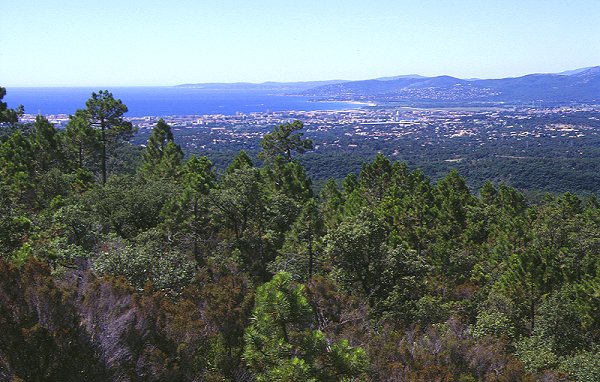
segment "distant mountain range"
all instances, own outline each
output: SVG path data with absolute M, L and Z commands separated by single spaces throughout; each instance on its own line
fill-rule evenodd
M 346 81 L 342 80 L 280 83 L 276 82 L 268 82 L 260 84 L 243 83 L 225 84 L 187 84 L 179 86 L 199 88 L 207 90 L 244 90 L 271 91 L 284 94 L 294 94 L 330 100 L 414 103 L 433 103 L 456 104 L 540 102 L 553 103 L 600 103 L 600 65 L 557 73 L 543 74 L 533 74 L 512 78 L 490 79 L 461 79 L 449 76 L 426 77 L 414 74 L 357 81 Z
M 484 102 L 538 102 L 566 103 L 573 102 L 600 103 L 600 66 L 553 74 L 533 74 L 513 78 L 491 79 L 461 79 L 449 76 L 425 77 L 401 77 L 389 80 L 371 80 L 346 82 L 326 85 L 304 91 L 303 95 L 322 98 L 341 100 L 363 100 L 397 102 L 479 103 Z
M 349 81 L 341 80 L 330 80 L 328 81 L 318 81 L 296 82 L 275 82 L 253 83 L 244 82 L 230 83 L 201 83 L 177 85 L 177 87 L 193 88 L 205 90 L 218 91 L 262 91 L 285 92 L 295 92 L 302 91 L 328 85 L 343 83 Z

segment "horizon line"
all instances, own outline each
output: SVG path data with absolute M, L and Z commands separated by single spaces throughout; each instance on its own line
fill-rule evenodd
M 293 81 L 294 80 L 278 81 L 270 80 L 259 82 L 244 81 L 224 82 L 213 81 L 211 82 L 188 82 L 173 84 L 146 84 L 142 85 L 138 84 L 90 85 L 19 85 L 6 85 L 0 84 L 0 87 L 9 88 L 100 88 L 104 89 L 108 88 L 157 87 L 174 87 L 198 85 L 240 85 L 244 84 L 251 85 L 279 84 L 288 83 L 298 83 L 321 82 L 336 81 L 349 82 L 360 81 L 379 80 L 387 78 L 419 76 L 425 78 L 433 78 L 445 76 L 451 77 L 463 80 L 487 80 L 500 79 L 517 78 L 529 75 L 544 74 L 550 74 L 561 75 L 566 72 L 579 71 L 587 70 L 596 67 L 600 67 L 600 65 L 593 65 L 572 69 L 568 69 L 557 72 L 531 72 L 518 75 L 494 77 L 460 77 L 446 74 L 428 75 L 428 76 L 415 73 L 409 74 L 386 75 L 370 78 L 354 79 L 350 80 L 346 79 L 317 79 Z

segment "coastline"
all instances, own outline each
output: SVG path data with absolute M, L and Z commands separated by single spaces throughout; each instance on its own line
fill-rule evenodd
M 315 101 L 310 97 L 298 95 L 290 96 L 257 91 L 245 92 L 225 92 L 221 91 L 209 92 L 200 92 L 187 88 L 165 87 L 116 87 L 107 89 L 113 93 L 114 97 L 122 100 L 129 110 L 127 117 L 162 116 L 219 115 L 230 115 L 268 112 L 301 111 L 337 110 L 358 108 L 365 105 L 364 103 L 346 101 L 322 100 Z M 66 88 L 12 88 L 8 89 L 6 100 L 8 107 L 17 107 L 24 104 L 26 114 L 53 115 L 66 115 L 73 114 L 77 109 L 85 107 L 85 102 L 96 88 Z

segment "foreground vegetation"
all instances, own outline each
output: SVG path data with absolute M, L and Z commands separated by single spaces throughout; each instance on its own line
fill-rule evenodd
M 262 166 L 258 169 L 244 152 L 239 153 L 222 173 L 216 173 L 207 157 L 184 157 L 167 124 L 159 122 L 142 151 L 126 143 L 134 130 L 121 119 L 127 108 L 107 92 L 99 92 L 74 116 L 66 129 L 58 131 L 41 116 L 31 125 L 18 124 L 19 110 L 0 109 L 0 379 L 16 381 L 224 381 L 596 381 L 600 376 L 600 204 L 593 198 L 583 200 L 571 193 L 547 197 L 537 205 L 528 205 L 518 190 L 488 182 L 474 195 L 455 170 L 434 184 L 420 171 L 378 155 L 356 175 L 348 174 L 341 187 L 329 180 L 317 196 L 297 156 L 312 145 L 302 137 L 300 123 L 280 125 L 262 141 Z

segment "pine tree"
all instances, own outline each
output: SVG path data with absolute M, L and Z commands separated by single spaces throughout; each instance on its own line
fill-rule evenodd
M 25 112 L 22 105 L 15 109 L 11 109 L 7 108 L 7 104 L 4 102 L 2 100 L 6 94 L 6 89 L 0 86 L 0 127 L 4 124 L 13 125 L 17 123 L 19 117 Z
M 235 170 L 245 168 L 250 168 L 255 167 L 251 159 L 245 151 L 241 150 L 233 159 L 226 169 L 226 174 L 232 174 Z
M 85 167 L 86 162 L 100 149 L 100 138 L 98 132 L 91 126 L 86 111 L 81 109 L 76 111 L 74 115 L 69 115 L 69 121 L 65 129 L 64 136 L 64 143 L 71 157 L 75 157 L 73 160 L 77 162 L 77 167 L 81 169 Z
M 302 153 L 313 148 L 313 142 L 309 139 L 302 139 L 303 133 L 296 132 L 304 127 L 303 123 L 297 120 L 291 123 L 285 123 L 275 127 L 271 133 L 265 134 L 261 141 L 261 145 L 263 149 L 259 155 L 262 159 L 269 160 L 273 159 L 279 156 L 283 157 L 287 161 L 292 161 L 292 152 Z
M 97 93 L 92 93 L 91 97 L 86 103 L 86 107 L 85 112 L 91 126 L 99 131 L 100 152 L 101 164 L 101 174 L 102 184 L 106 183 L 108 171 L 107 166 L 107 149 L 109 144 L 124 140 L 129 140 L 135 131 L 131 123 L 124 120 L 123 116 L 128 110 L 127 106 L 119 99 L 115 99 L 112 94 L 106 90 L 101 90 Z
M 206 232 L 208 225 L 208 205 L 207 200 L 210 190 L 216 186 L 216 178 L 212 168 L 212 164 L 207 157 L 199 157 L 193 156 L 182 165 L 181 174 L 181 182 L 182 189 L 181 194 L 166 205 L 162 212 L 167 235 L 171 241 L 176 234 L 182 242 L 190 244 L 195 259 L 198 263 L 202 263 L 201 253 L 200 249 L 203 236 Z
M 290 274 L 283 272 L 274 276 L 272 280 L 257 289 L 256 300 L 252 316 L 252 322 L 245 332 L 245 341 L 244 358 L 258 381 L 339 381 L 361 376 L 366 371 L 367 365 L 366 354 L 362 348 L 351 348 L 345 339 L 333 344 L 327 339 L 324 333 L 318 330 L 312 330 L 314 317 L 311 307 L 306 296 L 304 286 L 292 284 Z
M 143 161 L 141 172 L 147 178 L 174 178 L 177 174 L 183 158 L 183 153 L 179 145 L 175 144 L 171 127 L 161 118 L 153 130 L 146 147 L 145 151 L 142 153 Z

